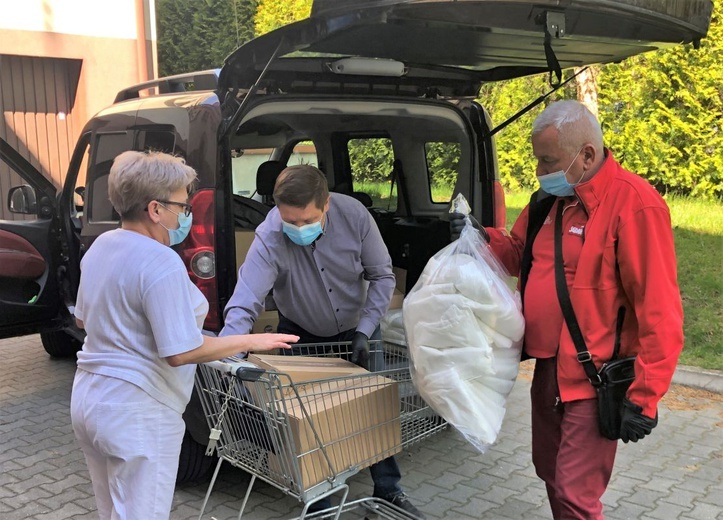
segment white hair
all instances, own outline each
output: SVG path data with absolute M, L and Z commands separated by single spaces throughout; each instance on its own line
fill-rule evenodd
M 188 190 L 197 177 L 195 170 L 186 164 L 183 158 L 159 152 L 149 151 L 145 152 L 131 151 L 126 151 L 117 156 L 114 160 L 110 171 L 108 182 L 108 195 L 111 203 L 123 220 L 137 220 L 150 201 L 162 199 L 167 200 L 173 192 L 183 188 Z
M 577 153 L 584 144 L 589 143 L 593 145 L 597 153 L 601 156 L 604 148 L 602 132 L 599 122 L 589 109 L 583 104 L 575 100 L 563 100 L 551 103 L 534 121 L 532 131 L 533 137 L 552 125 L 558 130 L 559 146 L 571 155 Z

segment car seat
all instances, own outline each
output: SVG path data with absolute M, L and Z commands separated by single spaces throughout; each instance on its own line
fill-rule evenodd
M 273 192 L 275 185 L 275 183 L 279 175 L 286 167 L 281 161 L 269 160 L 260 164 L 257 170 L 256 183 L 257 194 L 262 197 L 262 202 L 270 207 L 274 205 L 273 198 Z
M 354 191 L 356 192 L 352 192 L 350 196 L 354 198 L 363 204 L 367 208 L 371 208 L 373 205 L 373 200 L 369 194 L 362 192 L 358 192 Z
M 272 196 L 276 179 L 285 166 L 278 161 L 265 161 L 257 168 L 256 182 L 257 188 L 256 193 L 263 198 L 261 202 L 255 199 L 234 194 L 233 198 L 234 204 L 233 206 L 235 227 L 240 229 L 255 230 L 258 225 L 263 221 L 270 210 L 274 206 Z

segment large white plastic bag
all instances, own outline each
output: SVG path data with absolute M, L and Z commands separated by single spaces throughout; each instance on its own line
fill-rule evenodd
M 402 308 L 388 310 L 382 318 L 380 324 L 382 338 L 384 342 L 403 346 L 407 345 L 402 316 Z
M 440 251 L 429 261 L 417 283 L 404 300 L 402 316 L 411 360 L 410 367 L 413 381 L 420 394 L 435 411 L 461 432 L 466 439 L 482 453 L 497 440 L 505 412 L 506 400 L 517 376 L 524 330 L 519 294 L 512 289 L 513 280 L 505 271 L 477 230 L 468 225 L 464 229 L 460 238 Z

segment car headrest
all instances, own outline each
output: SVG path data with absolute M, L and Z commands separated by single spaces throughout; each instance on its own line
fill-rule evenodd
M 281 172 L 285 169 L 285 165 L 278 161 L 270 160 L 260 164 L 257 170 L 256 185 L 257 193 L 263 197 L 272 197 L 276 180 Z
M 371 208 L 373 205 L 373 200 L 369 194 L 362 192 L 354 192 L 350 195 L 356 199 L 360 202 L 367 208 Z

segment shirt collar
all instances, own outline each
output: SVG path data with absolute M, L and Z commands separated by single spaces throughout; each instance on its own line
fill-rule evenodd
M 603 199 L 613 178 L 613 173 L 616 168 L 616 163 L 610 151 L 606 148 L 604 151 L 605 155 L 605 159 L 599 170 L 590 180 L 575 187 L 575 193 L 578 199 L 580 200 L 588 214 L 594 211 Z

